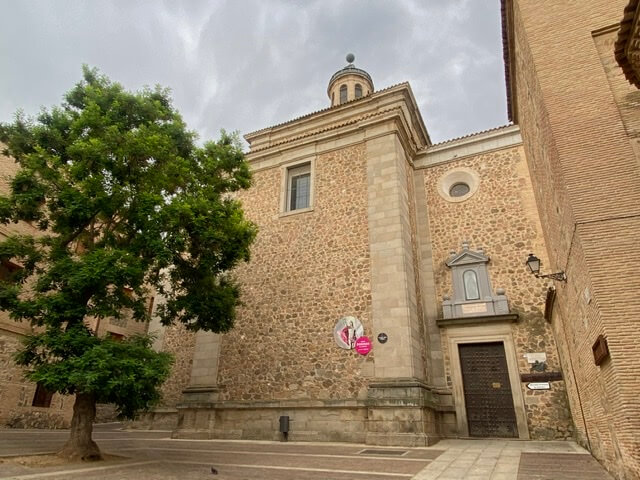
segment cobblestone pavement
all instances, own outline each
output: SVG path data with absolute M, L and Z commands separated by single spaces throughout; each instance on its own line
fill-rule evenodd
M 201 479 L 244 480 L 254 479 L 267 480 L 381 480 L 482 479 L 583 480 L 610 479 L 590 455 L 573 442 L 532 442 L 489 440 L 444 440 L 432 447 L 420 448 L 381 447 L 347 444 L 204 440 L 177 440 L 169 438 L 169 432 L 125 431 L 117 429 L 118 425 L 96 427 L 94 438 L 104 452 L 123 457 L 102 462 L 44 467 L 28 467 L 11 462 L 7 457 L 30 454 L 55 452 L 66 440 L 69 431 L 33 430 L 0 430 L 0 480 L 48 479 L 53 480 L 95 479 L 108 480 L 134 479 L 139 480 Z

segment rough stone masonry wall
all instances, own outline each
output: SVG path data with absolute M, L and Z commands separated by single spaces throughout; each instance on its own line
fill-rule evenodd
M 527 273 L 524 263 L 527 253 L 543 249 L 540 229 L 522 147 L 511 147 L 432 167 L 425 170 L 425 184 L 432 242 L 437 296 L 440 303 L 444 294 L 452 294 L 451 271 L 445 264 L 451 250 L 460 251 L 461 241 L 469 241 L 471 249 L 483 248 L 491 260 L 488 266 L 492 288 L 505 288 L 512 312 L 520 314 L 519 320 L 512 328 L 520 373 L 529 373 L 530 366 L 524 357 L 525 352 L 546 352 L 549 371 L 560 371 L 560 365 L 551 327 L 543 317 L 546 284 Z M 553 381 L 550 390 L 529 390 L 523 382 L 522 387 L 530 435 L 535 439 L 571 438 L 573 429 L 563 381 Z M 463 166 L 474 170 L 480 177 L 479 189 L 468 199 L 460 203 L 446 201 L 437 191 L 438 180 L 450 170 Z M 452 383 L 446 330 L 442 330 L 442 342 L 447 380 L 450 387 Z
M 566 271 L 569 281 L 558 290 L 559 322 L 554 323 L 555 333 L 566 336 L 563 341 L 565 361 L 573 367 L 577 391 L 571 391 L 574 419 L 581 431 L 579 439 L 617 478 L 640 479 L 640 415 L 628 413 L 640 411 L 640 377 L 633 370 L 640 360 L 638 311 L 640 307 L 640 277 L 637 273 L 635 248 L 640 232 L 638 209 L 640 202 L 640 179 L 637 158 L 631 145 L 639 111 L 624 104 L 633 98 L 620 94 L 615 78 L 615 67 L 608 62 L 597 30 L 616 25 L 620 20 L 627 0 L 597 0 L 569 3 L 550 1 L 516 0 L 514 4 L 515 51 L 511 56 L 516 65 L 517 101 L 521 128 L 547 243 L 556 265 Z M 612 356 L 599 367 L 594 365 L 591 346 L 600 333 L 607 338 Z M 550 221 L 560 208 L 562 222 Z
M 5 330 L 0 328 L 0 425 L 18 428 L 68 428 L 71 415 L 74 397 L 55 394 L 52 399 L 50 407 L 31 407 L 36 387 L 35 383 L 24 380 L 24 370 L 13 362 L 13 356 L 21 346 L 20 342 L 22 335 Z
M 259 234 L 253 247 L 251 262 L 239 268 L 237 274 L 242 286 L 243 306 L 240 310 L 235 328 L 223 337 L 218 376 L 222 401 L 318 400 L 323 401 L 366 398 L 367 374 L 371 369 L 372 354 L 364 358 L 351 351 L 340 349 L 333 340 L 333 329 L 337 320 L 346 315 L 356 316 L 364 324 L 365 334 L 371 335 L 369 254 L 367 224 L 367 182 L 364 146 L 358 145 L 317 156 L 315 162 L 314 207 L 312 211 L 284 216 L 279 215 L 281 177 L 283 170 L 277 167 L 254 172 L 254 187 L 240 195 L 247 216 L 259 225 Z
M 68 427 L 72 412 L 73 398 L 55 394 L 49 408 L 33 407 L 31 405 L 37 384 L 24 379 L 24 370 L 15 364 L 13 357 L 20 347 L 20 340 L 23 335 L 30 332 L 30 327 L 28 323 L 12 321 L 7 312 L 0 312 L 0 425 L 6 425 L 19 428 L 61 428 Z M 0 193 L 4 195 L 9 193 L 11 179 L 20 167 L 13 159 L 0 154 Z M 25 222 L 20 222 L 7 225 L 0 225 L 0 241 L 4 240 L 7 235 L 16 234 L 37 234 L 37 229 Z M 0 151 L 6 147 L 0 143 Z
M 187 331 L 188 330 L 181 324 L 165 328 L 164 339 L 162 351 L 170 353 L 174 356 L 174 361 L 169 378 L 162 386 L 162 407 L 173 407 L 182 402 L 182 392 L 189 384 L 195 346 L 195 333 Z

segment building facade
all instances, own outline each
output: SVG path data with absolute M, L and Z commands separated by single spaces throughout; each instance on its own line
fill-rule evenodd
M 640 478 L 640 376 L 634 372 L 640 359 L 640 325 L 638 321 L 640 278 L 632 258 L 636 240 L 640 235 L 640 178 L 638 154 L 639 90 L 624 77 L 633 74 L 637 52 L 638 2 L 625 0 L 576 2 L 513 0 L 504 2 L 505 54 L 511 117 L 520 127 L 549 258 L 547 268 L 566 271 L 568 281 L 559 285 L 552 323 L 563 363 L 577 437 L 617 478 Z M 594 351 L 602 350 L 603 356 L 596 360 Z M 606 339 L 606 348 L 598 338 Z
M 552 326 L 545 317 L 547 282 L 528 273 L 523 262 L 530 251 L 548 259 L 519 127 L 510 125 L 433 146 L 408 83 L 374 91 L 370 75 L 350 64 L 331 77 L 328 90 L 330 108 L 247 135 L 254 180 L 253 188 L 240 194 L 246 214 L 260 227 L 251 262 L 235 272 L 243 286 L 243 305 L 234 331 L 222 336 L 201 332 L 191 337 L 179 328 L 164 330 L 162 343 L 179 358 L 173 378 L 166 386 L 165 405 L 144 419 L 149 426 L 172 426 L 176 437 L 283 439 L 279 418 L 289 416 L 288 439 L 361 442 L 382 445 L 429 445 L 444 437 L 502 437 L 526 439 L 568 439 L 575 433 Z M 372 350 L 364 356 L 351 346 L 358 335 L 372 340 Z
M 372 77 L 351 63 L 332 76 L 327 89 L 330 108 L 246 135 L 255 186 L 240 195 L 247 214 L 260 228 L 251 263 L 236 272 L 245 289 L 237 327 L 225 336 L 203 333 L 188 336 L 178 328 L 162 331 L 161 345 L 178 355 L 173 378 L 165 387 L 165 405 L 145 418 L 145 425 L 170 425 L 177 437 L 282 439 L 279 419 L 289 416 L 289 440 L 335 440 L 387 445 L 427 445 L 445 437 L 508 437 L 528 439 L 576 439 L 619 479 L 638 479 L 640 474 L 638 375 L 633 372 L 640 359 L 638 309 L 640 278 L 631 257 L 639 230 L 638 89 L 628 81 L 640 57 L 634 39 L 638 24 L 637 1 L 543 2 L 524 0 L 502 1 L 504 48 L 509 112 L 512 125 L 433 145 L 408 83 L 375 91 Z M 366 356 L 349 347 L 359 334 L 372 340 L 372 349 Z M 530 252 L 542 259 L 542 269 L 536 277 L 524 266 Z
M 16 428 L 69 428 L 75 397 L 55 394 L 24 378 L 24 369 L 15 364 L 13 357 L 21 347 L 23 337 L 33 332 L 31 325 L 27 322 L 16 322 L 9 318 L 8 312 L 0 311 L 0 426 L 8 426 Z M 121 338 L 140 333 L 146 333 L 148 324 L 137 322 L 127 318 L 115 319 L 91 319 L 87 325 L 101 336 L 109 336 Z M 12 159 L 4 156 L 0 152 L 0 192 L 6 196 L 10 190 L 9 182 L 19 169 L 19 165 Z M 13 234 L 38 235 L 40 230 L 25 221 L 6 225 L 0 224 L 0 241 Z M 97 404 L 97 421 L 110 421 L 116 418 L 115 406 L 106 404 Z M 21 267 L 9 261 L 2 261 L 0 265 L 0 278 L 5 281 L 12 271 Z M 5 147 L 0 143 L 0 149 Z
M 172 428 L 174 437 L 346 441 L 382 445 L 430 445 L 445 437 L 497 437 L 544 440 L 573 438 L 587 448 L 617 479 L 640 479 L 640 374 L 639 276 L 634 260 L 635 242 L 640 236 L 640 47 L 640 13 L 637 0 L 592 0 L 581 2 L 542 0 L 502 0 L 502 12 L 507 98 L 512 124 L 433 145 L 409 85 L 405 83 L 377 90 L 369 73 L 355 66 L 353 57 L 328 80 L 328 108 L 247 135 L 254 185 L 240 194 L 247 216 L 260 227 L 250 262 L 235 272 L 244 289 L 236 328 L 225 336 L 151 324 L 157 348 L 172 352 L 177 357 L 170 380 L 164 385 L 164 402 L 138 422 L 142 428 Z M 0 401 L 2 422 L 23 414 L 65 418 L 72 403 L 55 396 L 48 410 L 33 406 L 36 386 L 23 382 L 8 359 L 25 327 L 0 319 L 0 358 L 4 365 Z M 533 276 L 524 265 L 530 253 L 542 260 L 542 271 Z

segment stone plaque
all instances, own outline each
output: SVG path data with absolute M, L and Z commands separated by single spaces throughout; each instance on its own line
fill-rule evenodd
M 475 303 L 473 304 L 462 304 L 461 307 L 462 313 L 465 314 L 486 313 L 487 311 L 487 307 L 486 303 Z
M 546 361 L 547 358 L 546 353 L 542 352 L 538 353 L 528 353 L 524 354 L 524 357 L 527 358 L 528 363 L 533 364 L 537 362 L 541 363 Z

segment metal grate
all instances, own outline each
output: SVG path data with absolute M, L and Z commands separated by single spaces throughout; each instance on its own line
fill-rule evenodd
M 357 453 L 360 455 L 373 455 L 396 456 L 403 456 L 409 452 L 405 450 L 387 450 L 369 449 L 365 449 Z

